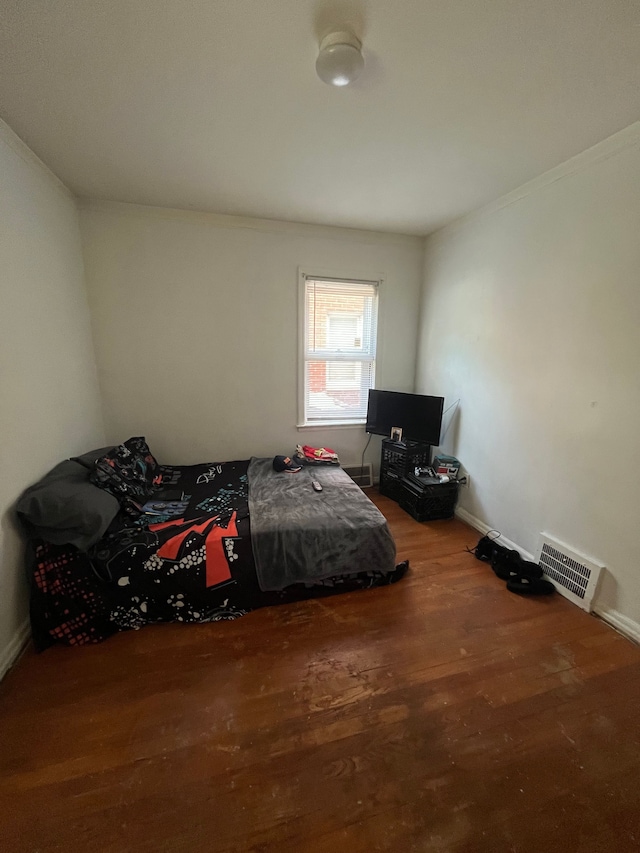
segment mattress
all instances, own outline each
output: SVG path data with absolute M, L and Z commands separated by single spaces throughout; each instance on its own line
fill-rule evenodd
M 31 590 L 31 617 L 34 640 L 40 649 L 56 641 L 75 646 L 100 641 L 116 632 L 159 622 L 207 622 L 235 619 L 259 607 L 393 583 L 403 576 L 406 566 L 394 567 L 395 548 L 384 518 L 342 470 L 312 471 L 325 485 L 322 493 L 313 492 L 308 473 L 259 476 L 272 464 L 266 460 L 242 461 L 162 468 L 164 487 L 153 496 L 138 520 L 119 515 L 102 538 L 87 554 L 72 547 L 35 542 Z M 370 514 L 372 539 L 370 547 L 346 549 L 343 543 L 352 522 L 338 521 L 337 493 L 342 493 L 341 505 L 363 521 Z M 309 550 L 301 555 L 305 526 L 310 534 Z M 271 482 L 271 500 L 262 486 Z M 252 496 L 252 480 L 257 484 L 255 500 Z

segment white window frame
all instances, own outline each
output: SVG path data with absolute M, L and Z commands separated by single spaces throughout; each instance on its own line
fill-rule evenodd
M 309 354 L 307 337 L 308 333 L 305 294 L 307 280 L 331 281 L 348 283 L 363 283 L 377 285 L 378 295 L 375 301 L 372 331 L 373 339 L 373 356 L 359 356 L 358 352 L 346 352 L 340 355 L 332 353 L 332 360 L 342 359 L 349 361 L 360 360 L 372 363 L 371 379 L 371 388 L 375 388 L 375 375 L 380 356 L 380 347 L 377 339 L 379 323 L 379 309 L 384 275 L 359 273 L 351 275 L 342 271 L 338 273 L 319 269 L 298 269 L 298 417 L 297 428 L 302 429 L 352 427 L 360 426 L 366 424 L 366 417 L 341 420 L 330 419 L 322 420 L 308 420 L 305 408 L 306 396 L 306 360 L 318 361 L 319 353 Z

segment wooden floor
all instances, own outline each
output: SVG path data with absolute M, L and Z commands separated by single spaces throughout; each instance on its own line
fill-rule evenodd
M 449 853 L 624 853 L 640 849 L 640 649 L 560 597 L 525 599 L 509 593 L 488 567 L 463 551 L 479 537 L 458 521 L 418 524 L 391 502 L 375 496 L 397 539 L 399 558 L 410 558 L 413 571 L 396 586 L 258 611 L 232 623 L 157 626 L 116 636 L 100 646 L 77 649 L 54 648 L 39 656 L 29 651 L 0 686 L 0 848 L 8 853 L 58 851 L 154 851 L 297 853 L 445 851 Z

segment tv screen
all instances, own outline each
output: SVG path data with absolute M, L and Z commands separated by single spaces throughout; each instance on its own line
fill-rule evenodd
M 402 439 L 422 442 L 435 446 L 439 445 L 444 402 L 444 398 L 440 397 L 371 389 L 369 393 L 366 426 L 366 432 L 390 437 L 392 427 L 402 427 Z

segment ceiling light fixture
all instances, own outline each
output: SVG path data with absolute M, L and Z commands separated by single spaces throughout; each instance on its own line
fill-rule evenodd
M 364 61 L 361 51 L 362 44 L 353 34 L 346 32 L 335 32 L 325 36 L 320 45 L 320 51 L 316 63 L 316 70 L 319 77 L 322 81 L 330 85 L 341 87 L 349 85 L 358 77 L 364 66 Z

